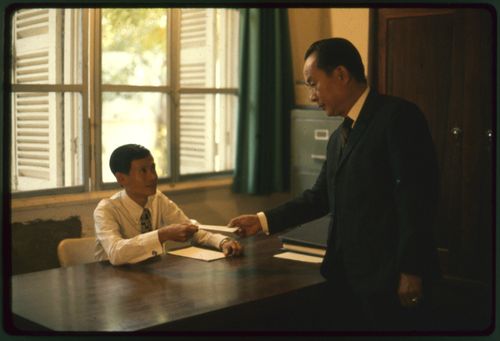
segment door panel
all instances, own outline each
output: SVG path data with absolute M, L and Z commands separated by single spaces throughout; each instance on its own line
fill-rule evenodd
M 492 82 L 493 67 L 492 20 L 488 12 L 478 10 L 465 12 L 464 34 L 465 48 L 463 52 L 464 60 L 463 132 L 463 208 L 461 217 L 463 222 L 463 234 L 460 245 L 464 251 L 460 260 L 464 264 L 464 268 L 472 277 L 489 280 L 489 273 L 486 269 L 491 268 L 492 246 L 493 240 L 492 235 L 493 230 L 492 222 L 493 202 L 492 181 L 493 173 L 491 148 L 493 140 L 488 137 L 489 129 L 493 135 L 493 90 L 495 86 Z
M 441 252 L 445 273 L 476 279 L 487 280 L 491 273 L 492 241 L 492 149 L 488 131 L 494 134 L 491 122 L 493 116 L 492 105 L 492 22 L 489 12 L 479 9 L 379 9 L 377 13 L 377 44 L 378 48 L 377 87 L 380 92 L 402 97 L 416 103 L 423 111 L 427 119 L 435 145 L 440 169 L 440 198 L 435 238 Z

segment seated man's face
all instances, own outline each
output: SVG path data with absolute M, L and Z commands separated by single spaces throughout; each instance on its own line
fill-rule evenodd
M 157 183 L 158 177 L 155 168 L 154 160 L 152 156 L 145 157 L 147 158 L 132 160 L 129 175 L 121 173 L 117 181 L 125 188 L 130 196 L 147 198 L 147 197 L 156 193 Z

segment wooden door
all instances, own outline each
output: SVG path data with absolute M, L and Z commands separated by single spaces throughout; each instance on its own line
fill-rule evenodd
M 441 185 L 437 224 L 435 234 L 444 270 L 447 274 L 489 282 L 492 271 L 491 265 L 493 236 L 492 216 L 493 210 L 492 173 L 493 119 L 494 115 L 492 97 L 494 86 L 492 82 L 493 62 L 492 36 L 493 25 L 490 13 L 483 9 L 381 9 L 377 9 L 376 20 L 376 86 L 379 92 L 405 98 L 417 104 L 426 116 L 436 148 L 440 170 Z

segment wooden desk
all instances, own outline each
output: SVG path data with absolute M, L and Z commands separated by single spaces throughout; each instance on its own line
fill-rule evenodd
M 165 255 L 148 260 L 139 264 L 115 267 L 105 262 L 49 270 L 13 276 L 11 282 L 13 322 L 15 330 L 42 329 L 57 331 L 137 331 L 142 330 L 215 331 L 288 329 L 301 328 L 311 313 L 307 305 L 314 305 L 314 294 L 324 281 L 319 272 L 319 265 L 274 258 L 281 245 L 277 237 L 259 236 L 242 240 L 245 247 L 245 256 L 238 258 L 230 258 L 207 262 L 177 256 Z

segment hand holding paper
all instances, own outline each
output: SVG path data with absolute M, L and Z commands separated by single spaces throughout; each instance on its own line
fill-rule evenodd
M 192 224 L 188 224 L 184 223 L 185 224 L 173 224 L 159 228 L 158 231 L 158 237 L 161 243 L 166 242 L 164 241 L 171 240 L 180 242 L 184 242 L 190 239 L 194 233 L 198 232 L 198 226 Z
M 227 226 L 233 227 L 237 227 L 235 232 L 238 236 L 243 237 L 251 236 L 256 234 L 263 229 L 262 228 L 260 221 L 257 215 L 242 215 L 232 219 Z

